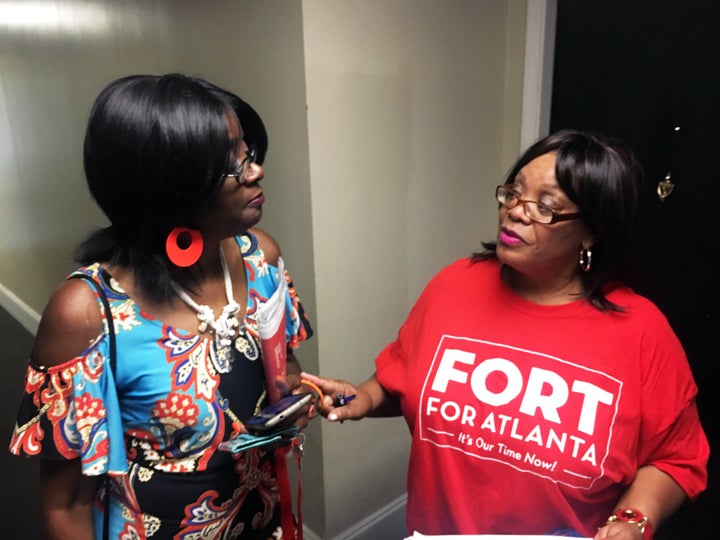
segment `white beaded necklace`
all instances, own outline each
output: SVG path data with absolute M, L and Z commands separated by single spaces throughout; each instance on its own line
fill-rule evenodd
M 216 320 L 212 309 L 206 305 L 199 305 L 175 282 L 171 280 L 171 286 L 181 300 L 197 312 L 200 322 L 198 327 L 199 333 L 205 333 L 209 327 L 215 335 L 216 347 L 220 356 L 226 357 L 237 328 L 240 324 L 236 316 L 240 309 L 240 305 L 234 300 L 231 278 L 222 248 L 220 248 L 220 259 L 222 267 L 228 304 L 224 307 L 221 314 Z

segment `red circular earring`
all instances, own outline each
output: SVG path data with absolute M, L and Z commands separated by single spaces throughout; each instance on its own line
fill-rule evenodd
M 185 227 L 175 227 L 169 234 L 166 240 L 166 253 L 170 261 L 177 266 L 182 267 L 187 267 L 191 266 L 197 262 L 202 254 L 203 246 L 203 240 L 199 231 Z

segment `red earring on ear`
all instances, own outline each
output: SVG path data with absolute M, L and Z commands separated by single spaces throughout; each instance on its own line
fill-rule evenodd
M 202 254 L 203 246 L 203 240 L 200 232 L 196 230 L 185 227 L 175 227 L 169 234 L 166 240 L 166 253 L 169 260 L 178 267 L 187 267 L 191 266 L 197 262 Z

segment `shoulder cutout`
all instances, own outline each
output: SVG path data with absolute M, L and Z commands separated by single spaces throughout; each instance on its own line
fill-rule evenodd
M 99 305 L 90 284 L 78 279 L 69 279 L 62 283 L 54 292 L 44 310 L 38 329 L 32 353 L 33 361 L 37 364 L 47 366 L 59 365 L 72 359 L 87 349 L 103 331 L 103 320 Z
M 257 238 L 259 246 L 262 250 L 268 263 L 274 266 L 277 266 L 279 257 L 281 256 L 281 253 L 279 245 L 271 235 L 262 229 L 254 228 L 250 230 Z

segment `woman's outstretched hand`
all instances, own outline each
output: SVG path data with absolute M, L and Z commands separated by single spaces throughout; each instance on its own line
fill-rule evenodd
M 304 372 L 300 374 L 302 380 L 310 382 L 322 390 L 323 396 L 320 413 L 330 421 L 359 420 L 365 417 L 372 407 L 371 397 L 367 392 L 347 381 L 324 378 Z
M 593 538 L 595 540 L 642 540 L 642 534 L 637 526 L 631 523 L 616 522 L 614 523 L 608 524 L 600 528 Z

